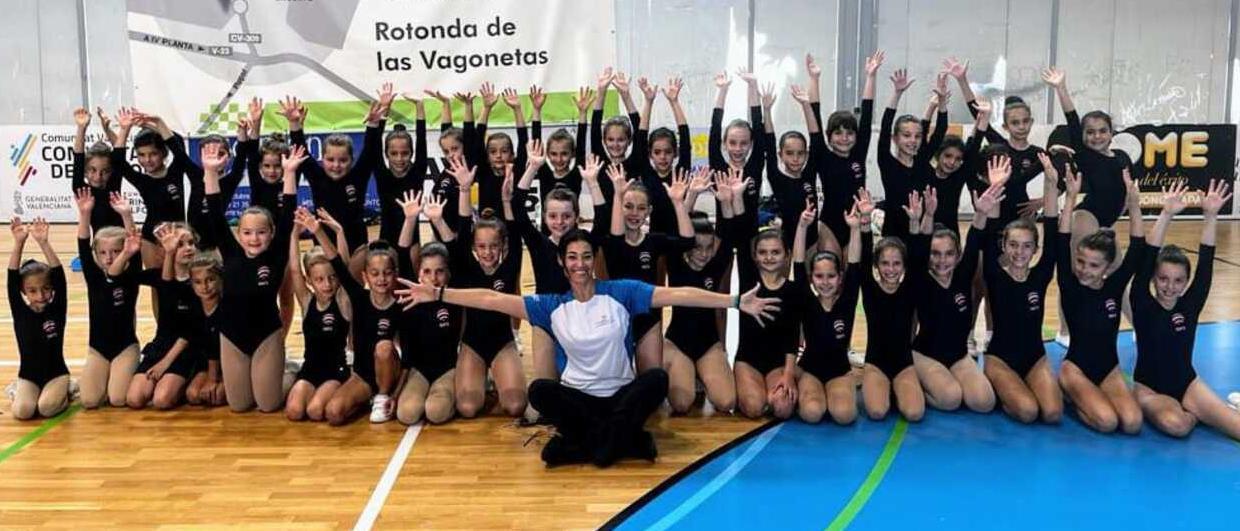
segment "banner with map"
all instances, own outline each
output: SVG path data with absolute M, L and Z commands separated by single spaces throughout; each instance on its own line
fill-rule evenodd
M 252 96 L 265 101 L 264 130 L 282 128 L 285 122 L 274 112 L 278 98 L 295 95 L 309 106 L 308 131 L 356 131 L 380 84 L 393 81 L 398 91 L 424 98 L 423 89 L 435 89 L 446 93 L 476 91 L 484 80 L 494 83 L 498 91 L 509 86 L 524 94 L 536 83 L 548 94 L 543 121 L 565 122 L 577 119 L 572 97 L 579 86 L 591 84 L 600 69 L 615 62 L 613 0 L 383 0 L 228 0 L 169 2 L 161 0 L 128 0 L 128 28 L 136 105 L 143 111 L 163 116 L 173 128 L 195 136 L 231 132 Z M 413 105 L 400 98 L 393 109 L 397 120 L 411 120 Z M 494 125 L 511 124 L 511 111 L 501 103 L 490 118 Z M 427 111 L 430 121 L 439 121 L 439 102 L 428 98 Z

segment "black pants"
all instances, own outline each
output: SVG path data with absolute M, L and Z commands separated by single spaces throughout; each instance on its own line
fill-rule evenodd
M 584 444 L 595 443 L 599 434 L 609 427 L 615 432 L 631 436 L 641 431 L 646 420 L 665 401 L 668 390 L 668 375 L 662 368 L 654 368 L 641 373 L 631 382 L 620 388 L 611 397 L 596 397 L 579 390 L 565 386 L 556 380 L 544 379 L 535 380 L 529 387 L 529 398 L 531 405 L 556 427 L 558 432 L 567 439 Z

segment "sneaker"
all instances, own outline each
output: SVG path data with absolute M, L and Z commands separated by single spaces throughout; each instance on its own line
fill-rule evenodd
M 1062 332 L 1058 332 L 1055 337 L 1054 341 L 1065 348 L 1068 348 L 1070 344 L 1070 336 L 1066 333 Z
M 1235 409 L 1240 412 L 1240 392 L 1232 392 L 1228 394 L 1227 399 L 1231 408 Z
M 80 395 L 80 388 L 78 379 L 71 378 L 69 382 L 68 389 L 69 400 L 72 401 L 78 399 Z
M 865 353 L 856 351 L 850 349 L 848 353 L 848 358 L 851 365 L 859 368 L 864 367 L 865 363 Z
M 383 394 L 376 394 L 373 399 L 372 408 L 370 416 L 370 422 L 375 423 L 383 423 L 389 421 L 392 416 L 392 402 L 390 396 Z
M 15 401 L 16 391 L 16 381 L 12 381 L 5 387 L 4 392 L 10 402 Z
M 969 355 L 975 359 L 979 357 L 981 352 L 979 345 L 975 338 L 971 334 L 967 340 L 967 351 Z

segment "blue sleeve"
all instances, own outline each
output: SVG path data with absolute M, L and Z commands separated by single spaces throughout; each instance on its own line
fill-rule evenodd
M 604 292 L 609 294 L 620 303 L 633 315 L 648 313 L 651 307 L 654 286 L 643 282 L 628 279 L 606 282 L 607 290 Z
M 536 326 L 548 331 L 551 330 L 551 316 L 553 311 L 560 306 L 561 299 L 559 295 L 536 294 L 534 295 L 527 295 L 523 297 L 528 320 L 532 326 Z

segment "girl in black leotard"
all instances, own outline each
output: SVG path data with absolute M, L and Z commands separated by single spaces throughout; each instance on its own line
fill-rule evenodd
M 1001 216 L 1002 206 L 995 211 L 974 214 L 988 216 L 987 229 L 993 234 L 982 247 L 982 269 L 987 292 L 992 300 L 1005 302 L 993 308 L 994 335 L 985 348 L 984 373 L 991 382 L 1001 406 L 1008 415 L 1021 422 L 1031 423 L 1039 419 L 1046 423 L 1057 423 L 1061 418 L 1063 407 L 1062 392 L 1057 383 L 1046 354 L 1042 338 L 1042 327 L 1046 307 L 1047 289 L 1055 273 L 1055 246 L 1051 243 L 1058 228 L 1059 212 L 1057 193 L 1058 172 L 1047 153 L 1043 152 L 1038 159 L 1046 174 L 1043 189 L 1043 241 L 1041 257 L 1033 264 L 1034 255 L 1038 250 L 1038 229 L 1032 220 L 1019 217 L 996 230 L 992 227 Z
M 1119 428 L 1130 435 L 1139 432 L 1142 422 L 1142 413 L 1118 366 L 1117 339 L 1124 292 L 1146 248 L 1137 186 L 1124 171 L 1124 178 L 1130 215 L 1130 244 L 1122 263 L 1108 275 L 1118 252 L 1113 232 L 1101 231 L 1085 236 L 1075 248 L 1071 248 L 1072 215 L 1082 180 L 1069 168 L 1065 176 L 1068 193 L 1055 242 L 1058 282 L 1067 326 L 1073 337 L 1059 374 L 1060 385 L 1075 405 L 1083 422 L 1097 431 L 1108 433 Z
M 726 322 L 726 313 L 721 317 L 718 312 L 708 309 L 675 307 L 666 330 L 662 362 L 669 379 L 668 401 L 674 413 L 686 413 L 695 400 L 695 379 L 700 378 L 706 390 L 706 396 L 716 411 L 729 413 L 735 407 L 736 399 L 735 379 L 727 358 L 720 322 Z M 728 177 L 722 173 L 715 173 L 716 194 L 720 199 L 718 230 L 711 224 L 704 213 L 694 211 L 692 221 L 695 233 L 694 247 L 681 256 L 668 257 L 668 287 L 692 287 L 713 291 L 723 291 L 734 256 L 733 232 L 736 217 L 733 210 Z M 739 173 L 733 173 L 734 177 L 739 181 Z
M 340 282 L 330 261 L 321 249 L 313 248 L 302 257 L 297 236 L 307 228 L 295 222 L 289 245 L 288 275 L 298 303 L 302 310 L 302 329 L 305 342 L 304 360 L 286 399 L 285 412 L 287 419 L 295 421 L 306 419 L 318 422 L 325 419 L 326 406 L 341 385 L 349 379 L 351 372 L 346 360 L 346 348 L 352 316 L 351 300 L 340 291 Z M 336 233 L 337 253 L 347 252 L 347 245 L 342 234 Z
M 186 172 L 190 167 L 184 139 L 172 131 L 160 117 L 141 113 L 132 109 L 124 109 L 117 115 L 119 129 L 113 151 L 113 166 L 119 170 L 121 176 L 135 187 L 142 197 L 147 213 L 142 229 L 143 240 L 141 256 L 143 268 L 158 268 L 163 263 L 162 249 L 154 236 L 154 229 L 164 222 L 186 221 L 185 201 L 187 192 L 186 183 Z M 131 129 L 135 124 L 145 127 L 134 139 L 133 146 L 140 171 L 130 166 L 125 145 Z M 174 156 L 170 164 L 166 160 L 170 153 Z
M 930 160 L 938 150 L 947 129 L 946 107 L 948 94 L 945 85 L 945 78 L 941 76 L 932 95 L 926 116 L 930 116 L 935 108 L 939 110 L 938 125 L 928 141 L 921 121 L 910 115 L 903 115 L 897 118 L 896 114 L 901 96 L 914 83 L 901 68 L 894 73 L 891 79 L 894 91 L 882 117 L 877 148 L 877 159 L 884 191 L 884 209 L 883 236 L 904 239 L 909 235 L 910 220 L 905 215 L 905 200 L 911 192 L 921 190 L 928 184 L 931 171 Z M 896 150 L 892 151 L 893 139 Z
M 112 161 L 112 151 L 109 145 L 103 142 L 96 142 L 87 149 L 85 139 L 92 115 L 84 108 L 78 108 L 73 112 L 76 125 L 73 148 L 72 188 L 74 192 L 86 188 L 94 196 L 93 209 L 89 213 L 88 226 L 93 233 L 105 227 L 122 225 L 122 218 L 109 205 L 111 194 L 120 192 L 123 180 L 115 172 Z M 100 111 L 100 123 L 106 136 L 114 136 L 105 115 Z
M 823 201 L 820 211 L 820 221 L 830 230 L 824 233 L 820 248 L 841 255 L 843 247 L 848 245 L 851 231 L 843 222 L 844 216 L 850 209 L 856 194 L 866 186 L 866 164 L 872 131 L 873 104 L 877 73 L 885 58 L 884 52 L 878 51 L 866 59 L 866 72 L 859 117 L 850 110 L 837 110 L 829 115 L 824 130 L 821 118 L 819 79 L 822 71 L 807 54 L 806 61 L 810 81 L 806 96 L 814 119 L 814 125 L 806 124 L 812 136 L 815 131 L 823 131 L 828 149 L 822 150 L 816 163 Z
M 484 405 L 488 369 L 492 374 L 500 404 L 505 413 L 514 416 L 524 414 L 526 407 L 526 384 L 509 316 L 493 311 L 466 309 L 464 315 L 464 330 L 461 338 L 459 354 L 453 361 L 456 368 L 454 385 L 456 409 L 463 417 L 472 418 L 481 413 Z M 467 168 L 462 160 L 453 160 L 450 170 L 457 179 L 461 193 L 459 204 L 460 225 L 454 229 L 443 224 L 441 215 L 430 220 L 443 227 L 438 232 L 448 247 L 451 285 L 455 287 L 490 289 L 511 294 L 519 294 L 522 259 L 520 235 L 509 231 L 506 223 L 488 214 L 475 221 L 467 194 L 476 173 L 476 168 Z M 512 173 L 509 167 L 501 185 L 501 203 L 505 218 L 512 220 Z
M 643 163 L 646 136 L 641 123 L 641 115 L 632 98 L 630 81 L 625 74 L 608 67 L 597 78 L 597 91 L 590 122 L 590 148 L 592 153 L 599 158 L 604 169 L 613 165 L 623 165 L 627 173 L 637 175 L 638 164 Z M 613 117 L 603 122 L 603 112 L 609 87 L 615 87 L 628 113 L 627 117 L 621 116 Z M 610 183 L 604 180 L 601 184 L 609 200 L 611 196 Z
M 474 168 L 477 175 L 475 181 L 478 186 L 478 211 L 484 213 L 489 212 L 497 216 L 502 212 L 501 188 L 505 175 L 505 168 L 510 165 L 524 167 L 526 163 L 527 145 L 529 137 L 520 96 L 514 89 L 509 88 L 496 95 L 491 83 L 483 83 L 480 90 L 483 106 L 477 122 L 473 152 L 466 152 L 465 161 Z M 517 140 L 515 147 L 512 138 L 506 133 L 502 132 L 487 134 L 489 117 L 494 107 L 501 97 L 510 110 L 514 118 Z
M 581 197 L 583 181 L 581 171 L 586 163 L 586 157 L 589 111 L 594 99 L 594 92 L 588 87 L 581 87 L 574 101 L 578 110 L 578 120 L 575 136 L 566 129 L 560 128 L 553 132 L 544 142 L 547 164 L 539 166 L 535 177 L 539 186 L 539 202 L 545 204 L 547 196 L 554 188 L 565 188 Z M 541 89 L 535 86 L 531 88 L 531 101 L 533 109 L 531 125 L 533 141 L 542 141 L 542 108 L 546 98 Z
M 179 405 L 185 386 L 200 365 L 199 351 L 191 347 L 193 336 L 192 324 L 195 316 L 193 308 L 199 303 L 189 284 L 183 280 L 188 279 L 188 265 L 195 252 L 196 238 L 185 222 L 165 223 L 155 234 L 161 245 L 164 257 L 163 267 L 145 270 L 141 274 L 141 283 L 152 287 L 152 293 L 158 293 L 162 302 L 158 308 L 155 337 L 143 347 L 141 361 L 129 384 L 126 401 L 129 408 L 138 409 L 151 405 L 157 409 L 166 410 Z
M 14 240 L 8 264 L 7 295 L 20 362 L 16 383 L 16 392 L 11 405 L 11 414 L 18 420 L 33 419 L 36 414 L 48 418 L 55 416 L 68 406 L 69 372 L 64 360 L 63 347 L 68 295 L 63 267 L 48 239 L 49 231 L 47 221 L 37 218 L 32 225 L 24 225 L 19 217 L 11 219 L 10 227 Z M 32 236 L 42 251 L 47 263 L 32 260 L 22 261 L 22 255 L 27 239 Z M 89 220 L 91 211 L 87 209 L 84 216 Z M 87 190 L 84 195 L 92 197 Z
M 922 219 L 921 234 L 931 234 L 927 271 L 913 273 L 920 288 L 916 297 L 918 329 L 913 345 L 914 365 L 930 406 L 943 410 L 956 410 L 962 403 L 976 412 L 989 412 L 994 406 L 995 398 L 993 389 L 968 351 L 968 338 L 973 328 L 974 300 L 972 291 L 987 218 L 985 214 L 975 215 L 963 249 L 957 233 L 933 222 L 938 209 L 937 191 L 930 187 L 925 199 L 925 213 Z M 989 170 L 991 187 L 983 193 L 972 192 L 973 202 L 978 210 L 989 213 L 993 205 L 1001 200 L 1002 184 L 1012 169 L 1007 158 L 991 159 Z
M 277 304 L 277 296 L 284 276 L 288 254 L 287 239 L 292 228 L 297 182 L 296 170 L 306 157 L 304 148 L 297 146 L 282 162 L 284 173 L 282 209 L 278 214 L 252 206 L 239 217 L 236 237 L 232 236 L 221 200 L 219 178 L 228 157 L 227 151 L 215 143 L 204 149 L 200 158 L 204 171 L 204 185 L 211 212 L 211 221 L 217 234 L 224 263 L 225 286 L 220 302 L 220 359 L 229 406 L 235 411 L 245 411 L 257 404 L 260 411 L 273 413 L 282 406 L 284 395 L 282 385 L 285 355 L 282 325 Z
M 645 96 L 630 166 L 635 169 L 627 174 L 642 183 L 650 194 L 651 217 L 650 231 L 673 235 L 677 230 L 675 211 L 663 185 L 671 185 L 675 175 L 689 172 L 692 163 L 690 131 L 685 113 L 679 101 L 679 95 L 684 83 L 678 78 L 672 78 L 662 92 L 668 101 L 676 121 L 676 130 L 661 127 L 647 133 L 654 103 L 661 89 L 643 77 L 638 80 L 639 88 Z M 693 211 L 697 193 L 686 197 L 686 210 Z
M 643 228 L 650 218 L 651 192 L 635 181 L 629 182 L 622 166 L 614 165 L 607 169 L 614 192 L 609 238 L 604 240 L 603 250 L 610 278 L 640 280 L 649 284 L 657 284 L 657 266 L 660 259 L 677 256 L 693 246 L 693 228 L 685 208 L 685 197 L 689 183 L 682 172 L 666 190 L 675 213 L 677 233 L 669 234 L 646 232 Z M 632 337 L 638 352 L 637 359 L 662 359 L 662 312 L 650 312 L 632 316 L 631 325 Z M 642 371 L 650 367 L 639 366 L 637 370 Z
M 851 424 L 857 417 L 855 379 L 852 375 L 848 354 L 852 337 L 861 280 L 861 217 L 858 206 L 863 198 L 868 202 L 868 193 L 863 189 L 858 195 L 853 208 L 845 214 L 843 221 L 853 234 L 847 240 L 855 243 L 848 246 L 847 267 L 843 264 L 840 256 L 831 251 L 817 251 L 808 262 L 809 281 L 803 294 L 802 333 L 805 339 L 804 351 L 798 362 L 798 416 L 805 422 L 818 423 L 829 410 L 832 420 L 841 425 Z M 804 231 L 809 224 L 818 222 L 808 219 L 798 225 L 798 231 Z
M 801 213 L 807 201 L 818 204 L 817 180 L 819 171 L 817 164 L 827 149 L 806 97 L 798 98 L 805 112 L 809 138 L 795 130 L 785 132 L 776 139 L 771 110 L 776 98 L 771 86 L 760 95 L 765 118 L 762 144 L 766 147 L 766 174 L 776 199 L 785 244 L 791 246 Z M 818 232 L 815 221 L 815 228 L 807 234 L 805 244 L 812 249 L 818 245 Z
M 111 198 L 112 209 L 122 218 L 126 228 L 113 226 L 99 229 L 92 238 L 89 221 L 95 208 L 95 194 L 79 188 L 76 199 L 79 215 L 77 238 L 83 276 L 86 281 L 90 326 L 86 363 L 81 380 L 81 399 L 84 408 L 93 409 L 108 404 L 118 407 L 124 406 L 129 383 L 139 361 L 139 347 L 135 329 L 135 306 L 138 294 L 138 274 L 141 267 L 141 256 L 132 253 L 132 259 L 122 259 L 127 239 L 134 239 L 134 244 L 140 248 L 137 230 L 133 225 L 131 211 L 127 201 L 117 192 Z
M 712 112 L 708 140 L 708 158 L 710 168 L 714 171 L 726 171 L 730 169 L 742 169 L 747 183 L 743 196 L 745 209 L 757 220 L 758 203 L 766 161 L 766 149 L 763 137 L 759 133 L 765 130 L 759 94 L 758 81 L 754 74 L 741 69 L 737 74 L 746 83 L 750 121 L 736 119 L 723 127 L 723 114 L 729 87 L 732 81 L 724 71 L 713 78 L 717 89 L 715 104 Z
M 863 402 L 868 416 L 875 420 L 884 418 L 889 410 L 893 388 L 899 410 L 907 421 L 918 422 L 924 414 L 925 398 L 913 364 L 910 342 L 913 326 L 914 302 L 918 287 L 917 277 L 910 273 L 924 271 L 927 266 L 929 236 L 920 234 L 920 220 L 922 216 L 922 199 L 918 192 L 909 193 L 902 210 L 911 236 L 908 247 L 898 238 L 886 237 L 872 245 L 872 237 L 863 228 L 868 227 L 873 205 L 867 201 L 859 201 L 858 208 L 863 229 L 861 235 L 861 291 L 867 326 L 867 345 L 862 383 Z
M 1133 326 L 1136 334 L 1138 354 L 1134 375 L 1136 398 L 1146 418 L 1161 431 L 1176 437 L 1188 436 L 1198 420 L 1217 429 L 1233 439 L 1240 440 L 1240 414 L 1231 408 L 1198 377 L 1192 365 L 1192 356 L 1199 315 L 1210 291 L 1218 212 L 1231 197 L 1226 181 L 1212 181 L 1201 203 L 1204 222 L 1199 248 L 1199 261 L 1193 280 L 1189 285 L 1189 261 L 1183 250 L 1173 245 L 1162 246 L 1166 230 L 1173 216 L 1185 207 L 1184 194 L 1188 187 L 1182 183 L 1165 193 L 1163 210 L 1150 237 L 1146 258 L 1139 268 L 1131 292 Z M 1155 292 L 1149 292 L 1152 281 Z
M 404 220 L 403 213 L 396 201 L 409 191 L 421 192 L 427 176 L 428 157 L 427 152 L 427 129 L 425 107 L 423 100 L 406 94 L 405 99 L 414 105 L 415 113 L 414 135 L 411 135 L 403 124 L 394 125 L 392 131 L 388 133 L 384 140 L 384 150 L 386 157 L 386 164 L 380 162 L 375 165 L 374 173 L 376 189 L 380 204 L 380 225 L 379 238 L 388 242 L 397 241 Z
M 226 392 L 220 367 L 219 326 L 222 316 L 218 311 L 223 280 L 223 265 L 218 256 L 209 252 L 199 252 L 188 263 L 189 283 L 199 303 L 194 309 L 194 335 L 191 341 L 191 347 L 197 350 L 201 363 L 187 386 L 186 393 L 187 402 L 194 405 L 219 406 L 226 404 Z

